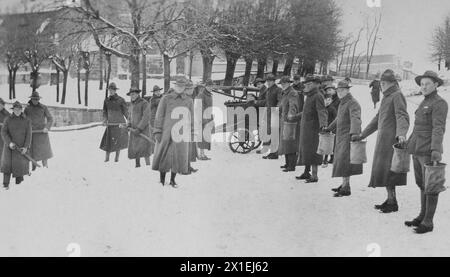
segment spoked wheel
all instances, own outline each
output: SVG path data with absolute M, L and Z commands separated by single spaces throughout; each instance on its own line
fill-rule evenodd
M 254 148 L 255 146 L 255 142 L 250 140 L 250 134 L 248 130 L 238 131 L 240 130 L 236 131 L 235 131 L 230 134 L 229 145 L 230 149 L 233 153 L 237 153 L 244 154 L 251 152 Z

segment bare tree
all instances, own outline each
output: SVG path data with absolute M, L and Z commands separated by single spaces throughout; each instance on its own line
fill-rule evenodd
M 450 16 L 447 16 L 445 20 L 443 25 L 435 28 L 432 39 L 431 44 L 431 49 L 432 51 L 431 56 L 431 60 L 438 63 L 438 68 L 440 71 L 440 66 L 443 60 L 444 61 L 446 70 L 450 70 Z
M 361 34 L 363 30 L 363 28 L 361 28 L 358 32 L 358 34 L 353 44 L 353 52 L 350 67 L 350 76 L 351 78 L 353 74 L 353 70 L 355 59 L 356 49 L 361 37 Z
M 369 18 L 367 18 L 366 23 L 366 37 L 367 41 L 366 56 L 366 65 L 367 63 L 365 78 L 368 79 L 368 78 L 370 67 L 371 62 L 378 37 L 378 34 L 381 23 L 382 16 L 381 12 L 378 17 L 378 19 L 376 15 L 374 18 L 374 24 L 371 28 L 369 25 Z

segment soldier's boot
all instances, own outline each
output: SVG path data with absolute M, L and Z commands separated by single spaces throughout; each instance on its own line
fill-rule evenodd
M 426 195 L 425 195 L 423 190 L 420 191 L 421 201 L 421 208 L 420 213 L 417 217 L 410 221 L 405 221 L 405 225 L 409 227 L 418 227 L 421 223 L 425 216 L 426 208 Z
M 119 161 L 120 151 L 121 150 L 115 152 L 115 162 L 118 162 Z
M 438 202 L 438 194 L 434 194 L 436 195 L 426 195 L 426 209 L 425 216 L 421 224 L 416 228 L 415 227 L 415 232 L 419 234 L 422 234 L 433 231 L 433 220 L 437 206 Z
M 105 157 L 104 163 L 105 162 L 109 162 L 110 156 L 110 152 L 106 152 Z
M 141 167 L 140 160 L 140 158 L 136 158 L 135 161 L 135 167 L 137 168 Z
M 148 156 L 146 157 L 144 157 L 146 165 L 149 166 L 150 166 L 150 157 Z
M 160 182 L 162 185 L 163 187 L 165 184 L 165 182 L 166 172 L 160 172 Z
M 43 167 L 48 168 L 48 160 L 43 160 L 42 163 Z
M 32 171 L 35 171 L 36 169 L 36 165 L 32 164 Z
M 5 190 L 8 190 L 9 189 L 9 185 L 11 176 L 11 174 L 8 174 L 4 173 L 3 176 L 3 186 Z
M 18 185 L 22 182 L 23 182 L 24 179 L 21 175 L 20 177 L 16 177 L 15 180 L 16 185 Z
M 177 188 L 179 187 L 175 180 L 176 174 L 177 173 L 171 172 L 171 177 L 170 184 L 173 188 Z

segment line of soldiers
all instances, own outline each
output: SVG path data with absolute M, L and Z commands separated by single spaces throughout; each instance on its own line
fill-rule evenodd
M 120 150 L 128 148 L 128 159 L 134 159 L 137 167 L 141 167 L 140 160 L 144 158 L 146 165 L 150 166 L 150 156 L 154 153 L 152 169 L 160 172 L 160 183 L 164 185 L 167 172 L 171 172 L 170 185 L 175 188 L 179 186 L 175 180 L 177 174 L 185 175 L 198 172 L 191 164 L 197 160 L 211 160 L 205 154 L 205 150 L 211 150 L 211 138 L 203 136 L 198 140 L 194 140 L 194 136 L 200 136 L 192 130 L 190 141 L 176 141 L 172 138 L 171 129 L 179 120 L 171 117 L 171 113 L 175 108 L 184 107 L 191 111 L 189 120 L 192 124 L 191 129 L 194 130 L 194 122 L 191 117 L 194 111 L 194 99 L 202 105 L 202 114 L 207 109 L 212 107 L 212 95 L 210 91 L 213 82 L 209 80 L 194 87 L 192 81 L 180 77 L 176 82 L 174 88 L 169 89 L 166 93 L 162 94 L 162 89 L 155 85 L 152 91 L 153 96 L 145 99 L 140 96 L 141 90 L 132 88 L 127 94 L 132 102 L 128 108 L 124 99 L 116 94 L 118 89 L 115 83 L 111 83 L 109 87 L 109 97 L 104 101 L 103 112 L 105 131 L 99 148 L 106 152 L 105 162 L 109 161 L 110 153 L 115 151 L 115 162 L 119 161 Z M 202 119 L 201 125 L 204 126 L 212 121 L 212 117 L 208 119 Z
M 34 171 L 38 165 L 36 161 L 42 161 L 43 167 L 48 167 L 48 160 L 53 157 L 50 141 L 48 133 L 53 124 L 53 118 L 48 109 L 44 104 L 40 103 L 41 98 L 38 92 L 34 91 L 30 97 L 28 104 L 24 110 L 20 102 L 14 102 L 12 108 L 13 113 L 9 113 L 5 108 L 5 104 L 4 100 L 0 98 L 0 115 L 1 127 L 0 150 L 1 161 L 0 170 L 3 174 L 3 188 L 9 189 L 11 174 L 15 179 L 17 185 L 23 182 L 25 175 L 30 175 L 29 169 L 30 159 L 32 162 L 32 170 Z
M 392 70 L 386 70 L 381 77 L 379 86 L 383 95 L 379 111 L 365 129 L 361 129 L 361 107 L 356 99 L 350 93 L 350 80 L 341 80 L 334 89 L 332 78 L 323 79 L 309 74 L 302 83 L 299 76 L 295 76 L 292 82 L 288 76 L 282 77 L 279 83 L 281 88 L 276 85 L 274 75 L 268 75 L 267 80 L 256 79 L 254 85 L 260 88 L 260 95 L 256 102 L 269 108 L 278 106 L 281 116 L 279 126 L 269 126 L 269 128 L 280 128 L 280 148 L 271 150 L 263 159 L 278 159 L 278 155 L 285 155 L 285 163 L 282 167 L 284 172 L 294 171 L 297 165 L 305 165 L 305 171 L 297 179 L 312 183 L 318 182 L 318 165 L 333 162 L 332 177 L 342 177 L 342 185 L 332 189 L 335 197 L 351 196 L 350 177 L 363 174 L 363 164 L 350 164 L 350 143 L 363 140 L 378 130 L 369 187 L 385 187 L 388 199 L 374 208 L 384 213 L 398 212 L 396 186 L 406 186 L 407 174 L 391 172 L 394 144 L 407 149 L 412 156 L 416 182 L 420 189 L 421 199 L 421 207 L 419 215 L 411 221 L 406 221 L 404 225 L 416 227 L 415 232 L 420 234 L 432 231 L 435 212 L 439 193 L 445 190 L 444 184 L 445 180 L 444 176 L 439 176 L 430 182 L 425 182 L 425 167 L 431 163 L 438 165 L 442 158 L 443 149 L 442 145 L 448 109 L 447 102 L 437 94 L 437 88 L 444 83 L 435 72 L 428 71 L 415 79 L 425 98 L 415 113 L 414 129 L 409 139 L 406 138 L 410 123 L 407 108 L 406 100 L 400 89 L 398 82 Z M 329 160 L 316 153 L 319 142 L 319 133 L 334 132 L 336 136 L 334 156 Z M 266 80 L 268 87 L 264 85 Z

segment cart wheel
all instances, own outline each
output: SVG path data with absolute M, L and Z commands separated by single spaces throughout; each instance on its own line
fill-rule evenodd
M 234 153 L 246 154 L 253 150 L 254 148 L 255 143 L 254 142 L 249 140 L 249 131 L 245 129 L 244 133 L 245 137 L 242 137 L 242 136 L 241 132 L 237 131 L 233 132 L 230 134 L 229 145 L 230 150 Z

